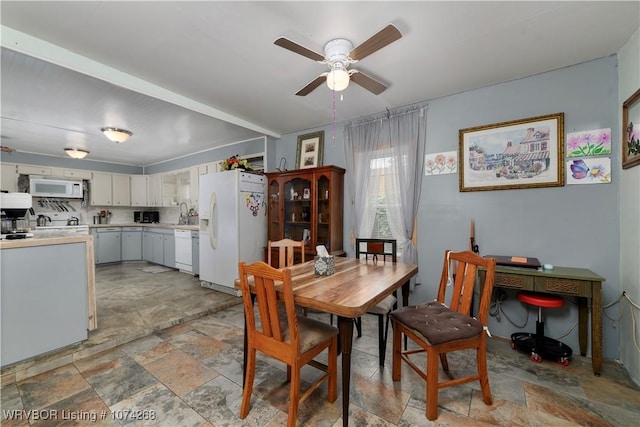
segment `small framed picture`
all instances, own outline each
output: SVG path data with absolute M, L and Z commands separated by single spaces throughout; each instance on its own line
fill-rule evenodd
M 635 166 L 640 165 L 640 88 L 623 103 L 623 124 L 622 133 L 623 137 L 622 146 L 622 168 L 627 169 Z
M 304 188 L 303 193 L 303 199 L 310 199 L 310 189 L 308 188 Z
M 323 158 L 323 153 L 324 131 L 320 131 L 315 133 L 300 135 L 298 138 L 296 160 L 296 165 L 298 169 L 311 168 L 322 166 Z

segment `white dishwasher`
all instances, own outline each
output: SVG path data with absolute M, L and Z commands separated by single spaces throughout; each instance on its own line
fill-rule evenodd
M 191 236 L 192 234 L 190 230 L 186 230 L 174 229 L 175 245 L 175 265 L 180 271 L 192 273 L 192 240 Z

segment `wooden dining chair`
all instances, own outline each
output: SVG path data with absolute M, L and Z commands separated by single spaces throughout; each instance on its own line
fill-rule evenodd
M 355 256 L 360 259 L 364 259 L 368 262 L 397 262 L 397 243 L 395 239 L 390 239 L 356 238 Z M 388 296 L 375 306 L 367 311 L 368 314 L 372 314 L 378 316 L 379 361 L 379 365 L 384 366 L 386 351 L 386 345 L 391 311 L 397 308 L 397 299 L 395 291 L 394 294 Z M 358 336 L 361 336 L 361 317 L 355 319 Z
M 295 253 L 297 248 L 299 248 L 300 256 L 300 261 L 301 263 L 305 262 L 304 245 L 304 241 L 297 241 L 289 239 L 283 239 L 278 241 L 267 241 L 268 246 L 267 247 L 268 252 L 267 259 L 267 263 L 271 266 L 273 266 L 272 261 L 272 248 L 278 248 L 278 268 L 288 267 L 294 265 L 295 261 Z
M 289 239 L 283 239 L 278 241 L 267 241 L 267 252 L 268 250 L 267 261 L 268 265 L 279 268 L 289 267 L 295 264 L 295 252 L 298 247 L 300 251 L 300 263 L 305 263 L 304 241 L 296 241 Z M 278 248 L 278 265 L 274 266 L 272 263 L 272 248 Z M 301 311 L 303 316 L 307 316 L 308 312 L 307 308 L 302 308 Z
M 495 258 L 483 258 L 471 251 L 453 252 L 446 250 L 441 278 L 436 301 L 404 307 L 391 313 L 393 328 L 393 346 L 392 379 L 398 382 L 401 378 L 401 361 L 405 362 L 426 381 L 426 417 L 432 421 L 438 418 L 438 389 L 479 380 L 484 403 L 491 406 L 492 400 L 486 362 L 486 343 L 488 315 L 491 295 L 495 277 Z M 454 378 L 449 370 L 447 353 L 467 349 L 476 349 L 476 372 L 469 376 Z M 478 267 L 486 269 L 485 279 L 480 300 L 477 319 L 470 316 Z M 409 356 L 418 353 L 426 353 L 426 372 L 417 366 Z M 419 349 L 401 350 L 401 338 L 403 334 L 418 345 Z M 438 359 L 448 379 L 440 383 Z M 449 269 L 452 262 L 458 263 L 454 273 Z M 445 304 L 446 293 L 450 294 L 449 303 Z M 453 277 L 451 287 L 447 286 L 450 277 Z
M 288 268 L 276 269 L 263 262 L 257 262 L 249 265 L 244 262 L 239 262 L 239 274 L 245 315 L 247 344 L 246 353 L 247 360 L 243 394 L 240 410 L 240 418 L 244 419 L 249 412 L 256 367 L 256 355 L 257 351 L 287 364 L 287 378 L 290 382 L 288 417 L 287 426 L 292 427 L 296 425 L 299 404 L 311 394 L 324 380 L 328 380 L 328 402 L 334 402 L 337 397 L 337 379 L 338 329 L 326 323 L 296 315 L 291 279 L 291 272 Z M 300 395 L 301 371 L 302 367 L 308 364 L 325 372 Z M 328 348 L 327 365 L 313 359 Z

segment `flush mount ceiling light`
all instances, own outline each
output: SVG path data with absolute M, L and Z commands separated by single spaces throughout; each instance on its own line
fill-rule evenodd
M 69 148 L 65 148 L 64 150 L 68 156 L 69 156 L 74 159 L 82 159 L 86 157 L 89 153 L 90 152 L 85 150 L 79 149 Z
M 100 129 L 107 138 L 114 142 L 119 143 L 126 142 L 133 133 L 127 130 L 114 127 L 105 127 Z

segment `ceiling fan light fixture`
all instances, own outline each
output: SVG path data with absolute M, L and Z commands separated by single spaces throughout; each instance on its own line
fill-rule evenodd
M 341 68 L 334 68 L 327 76 L 326 81 L 327 85 L 331 90 L 336 91 L 340 91 L 344 90 L 348 87 L 350 79 L 349 73 L 345 70 Z
M 104 127 L 100 129 L 106 137 L 113 142 L 120 143 L 125 142 L 128 138 L 134 134 L 132 132 L 127 130 L 114 127 Z
M 69 156 L 74 159 L 82 159 L 86 157 L 89 153 L 89 151 L 81 149 L 71 148 L 65 148 L 64 150 L 68 156 Z

